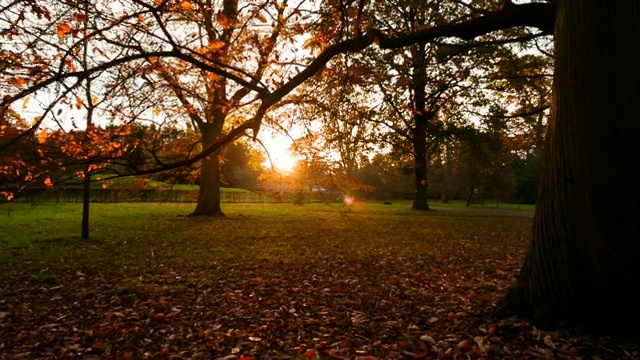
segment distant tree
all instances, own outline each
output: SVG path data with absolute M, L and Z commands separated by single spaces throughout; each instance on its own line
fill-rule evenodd
M 456 162 L 454 166 L 458 176 L 462 176 L 462 181 L 466 186 L 467 191 L 465 196 L 467 208 L 476 194 L 482 193 L 492 174 L 499 170 L 502 154 L 502 145 L 499 138 L 499 133 L 495 133 L 479 130 L 473 127 L 468 127 L 465 129 L 459 129 L 456 137 L 454 158 Z
M 256 191 L 259 187 L 259 178 L 263 171 L 262 164 L 264 157 L 257 151 L 251 148 L 245 143 L 241 141 L 237 141 L 228 145 L 222 150 L 221 157 L 221 170 L 222 182 L 225 186 L 241 188 Z
M 414 199 L 415 191 L 413 177 L 413 168 L 412 159 L 408 159 L 393 153 L 376 154 L 371 161 L 360 168 L 353 175 L 359 182 L 371 187 L 365 191 L 359 191 L 361 197 L 378 200 Z
M 514 160 L 513 165 L 515 188 L 514 198 L 518 203 L 533 204 L 536 202 L 539 181 L 540 157 L 533 153 L 527 153 L 525 157 L 521 158 L 519 157 Z

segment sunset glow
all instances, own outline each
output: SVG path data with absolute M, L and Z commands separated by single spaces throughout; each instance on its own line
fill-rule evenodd
M 266 159 L 264 165 L 269 168 L 273 167 L 276 170 L 288 172 L 292 171 L 295 167 L 298 161 L 291 153 L 289 150 L 291 143 L 290 139 L 283 137 L 270 137 L 266 139 L 262 139 L 265 149 L 262 150 L 269 153 L 265 155 Z

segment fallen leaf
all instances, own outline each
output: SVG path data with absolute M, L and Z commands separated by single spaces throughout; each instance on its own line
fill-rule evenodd
M 307 349 L 304 354 L 305 357 L 307 358 L 311 358 L 316 357 L 316 353 L 315 350 L 311 349 Z
M 436 344 L 436 342 L 434 338 L 429 335 L 425 334 L 425 335 L 420 336 L 420 340 L 431 343 L 432 344 Z

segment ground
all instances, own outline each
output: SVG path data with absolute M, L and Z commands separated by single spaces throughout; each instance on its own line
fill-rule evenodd
M 241 206 L 227 209 L 227 219 L 197 219 L 161 213 L 136 220 L 141 231 L 127 231 L 114 226 L 112 234 L 89 242 L 40 236 L 28 247 L 0 248 L 15 257 L 2 263 L 3 278 L 0 282 L 0 359 L 251 359 L 521 359 L 525 358 L 604 359 L 631 359 L 640 357 L 636 344 L 625 340 L 591 336 L 574 331 L 539 332 L 524 318 L 496 319 L 491 315 L 507 287 L 513 284 L 525 252 L 531 219 L 507 213 L 434 210 L 426 214 L 402 210 L 329 209 L 307 205 L 273 213 Z M 54 255 L 47 253 L 57 243 L 68 244 Z M 94 227 L 111 223 L 105 220 Z

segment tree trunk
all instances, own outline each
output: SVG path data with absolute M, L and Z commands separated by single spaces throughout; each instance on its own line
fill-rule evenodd
M 415 164 L 415 198 L 413 204 L 412 209 L 417 210 L 429 210 L 427 187 L 427 157 L 424 142 L 419 139 L 414 139 L 414 150 L 415 154 L 414 158 Z
M 413 200 L 413 204 L 412 209 L 417 210 L 429 210 L 429 201 L 427 197 L 427 157 L 424 150 L 422 150 L 423 154 L 416 154 L 415 159 L 415 178 L 416 196 Z
M 466 206 L 467 208 L 470 207 L 472 199 L 474 194 L 475 188 L 473 184 L 470 186 L 470 190 L 466 200 Z
M 414 109 L 413 120 L 414 118 L 414 127 L 412 131 L 412 142 L 414 155 L 415 173 L 415 198 L 413 204 L 412 209 L 417 210 L 429 210 L 427 187 L 427 129 L 428 123 L 433 114 L 427 114 L 426 103 L 426 91 L 425 89 L 427 81 L 426 73 L 425 44 L 417 44 L 412 47 L 412 52 L 413 72 L 412 77 L 413 97 L 412 101 Z
M 449 194 L 446 188 L 446 186 L 443 186 L 441 190 L 440 197 L 440 202 L 444 204 L 445 204 L 449 203 Z
M 547 137 L 531 246 L 515 288 L 506 298 L 502 315 L 520 314 L 531 317 L 540 329 L 554 328 L 564 324 L 581 326 L 598 331 L 636 331 L 640 315 L 636 294 L 640 283 L 640 190 L 633 175 L 640 153 L 637 138 L 640 133 L 640 68 L 638 64 L 640 49 L 640 2 L 634 0 L 604 1 L 558 0 L 555 30 L 556 67 L 554 78 L 552 114 Z
M 439 155 L 438 157 L 440 172 L 441 170 L 440 177 L 441 184 L 440 199 L 441 203 L 449 203 L 449 193 L 448 188 L 449 178 L 450 174 L 449 169 L 450 166 L 448 161 L 445 163 L 442 158 L 442 155 Z
M 83 204 L 82 209 L 81 232 L 81 239 L 88 240 L 90 236 L 90 229 L 89 225 L 90 213 L 90 206 L 91 174 L 89 166 L 89 163 L 87 163 L 84 173 L 83 188 Z
M 191 216 L 225 216 L 221 208 L 220 180 L 219 149 L 203 159 L 201 163 L 200 173 L 198 201 L 195 209 Z M 204 149 L 212 145 L 215 141 L 219 133 L 213 123 L 200 124 L 200 129 L 202 137 L 202 145 Z
M 91 161 L 87 158 L 84 171 L 83 188 L 83 202 L 81 226 L 81 239 L 88 240 L 90 236 L 90 227 L 89 223 L 90 217 L 90 202 L 91 180 Z M 92 92 L 91 87 L 92 83 L 91 76 L 86 79 L 85 96 L 87 102 L 86 107 L 87 111 L 86 118 L 85 143 L 84 146 L 90 148 L 91 139 L 90 134 L 92 127 L 93 113 L 95 108 L 92 99 Z M 88 69 L 88 53 L 89 45 L 86 39 L 83 43 L 83 68 Z M 88 1 L 84 3 L 84 10 L 85 14 L 89 14 L 89 3 Z M 87 31 L 88 22 L 88 18 L 85 18 L 84 25 L 84 30 Z

